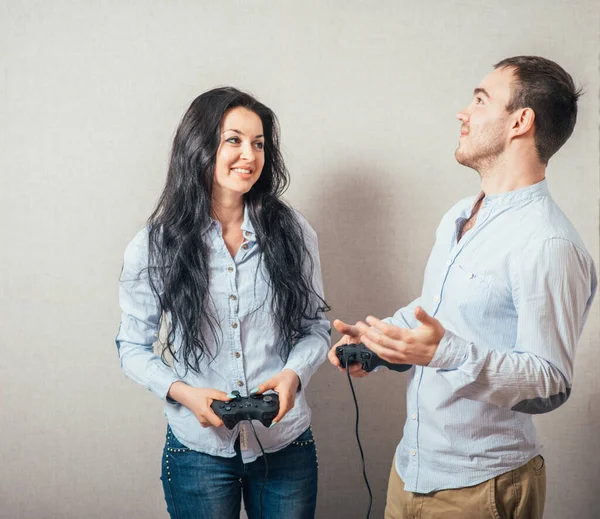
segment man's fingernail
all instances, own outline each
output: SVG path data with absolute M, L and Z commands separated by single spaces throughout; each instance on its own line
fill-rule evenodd
M 237 396 L 231 393 L 229 393 L 228 395 L 227 393 L 227 398 L 233 399 L 237 398 L 235 397 Z
M 250 395 L 254 395 L 254 394 L 258 393 L 259 389 L 260 388 L 255 388 L 250 391 Z
M 272 428 L 277 425 L 277 424 L 279 422 L 273 421 L 271 425 L 270 424 L 269 428 Z

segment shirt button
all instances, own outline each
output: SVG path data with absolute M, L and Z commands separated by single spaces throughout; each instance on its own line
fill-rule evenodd
M 232 294 L 231 296 L 230 294 L 230 300 L 234 301 L 238 298 L 236 296 Z
M 238 381 L 237 383 L 238 387 L 242 387 L 244 385 L 242 381 Z
M 234 329 L 238 327 L 238 324 L 234 322 L 233 324 L 232 322 L 232 328 L 234 328 Z
M 435 295 L 433 299 L 435 301 L 433 302 L 438 302 L 440 301 L 440 297 L 439 295 Z
M 250 247 L 249 246 L 246 242 L 245 245 L 244 243 L 242 247 L 245 251 L 246 250 Z
M 415 419 L 416 421 L 417 415 L 416 413 L 412 413 L 411 416 L 411 417 L 414 421 Z
M 248 231 L 244 231 L 246 232 L 244 233 L 246 237 L 252 236 L 251 235 L 252 233 Z
M 234 354 L 235 358 L 239 358 L 240 357 L 240 353 L 236 351 Z
M 410 455 L 414 457 L 415 455 L 416 457 L 416 452 L 415 450 L 411 450 L 410 453 Z
M 234 270 L 235 269 L 231 266 L 227 268 L 228 272 L 233 272 Z

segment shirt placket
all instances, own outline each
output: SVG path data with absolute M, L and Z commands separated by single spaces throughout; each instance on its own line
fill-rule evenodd
M 241 339 L 241 324 L 239 318 L 239 298 L 238 279 L 240 275 L 244 275 L 242 266 L 245 259 L 251 249 L 251 244 L 245 241 L 237 252 L 235 257 L 227 268 L 227 275 L 229 286 L 228 306 L 229 310 L 230 334 L 231 338 L 230 347 L 230 354 L 232 370 L 232 376 L 230 389 L 240 391 L 241 394 L 248 395 L 249 391 L 243 365 L 244 360 Z M 249 233 L 245 231 L 244 235 L 247 239 Z
M 230 344 L 231 371 L 232 375 L 230 383 L 230 390 L 236 390 L 242 392 L 243 387 L 246 389 L 243 393 L 247 394 L 246 381 L 243 365 L 243 355 L 241 343 L 241 328 L 239 320 L 239 294 L 237 281 L 238 271 L 238 266 L 234 260 L 227 268 L 227 277 L 229 284 L 228 306 L 229 310 L 230 335 L 231 339 Z
M 407 411 L 409 418 L 407 426 L 409 440 L 407 444 L 408 452 L 408 456 L 407 479 L 413 483 L 415 488 L 418 488 L 419 472 L 419 436 L 420 414 L 419 403 L 420 388 L 424 373 L 424 367 L 416 367 L 417 372 L 416 377 L 417 388 L 410 403 L 410 407 Z M 458 243 L 456 243 L 456 235 L 458 230 L 459 222 L 457 219 L 456 226 L 456 233 L 453 238 L 454 244 L 449 253 L 438 278 L 438 282 L 430 293 L 432 293 L 431 300 L 431 315 L 435 317 L 439 311 L 442 301 L 444 288 L 450 271 L 454 264 L 457 257 L 465 246 L 473 237 L 477 232 L 475 227 Z M 485 217 L 483 217 L 480 223 L 484 223 Z
M 407 433 L 405 436 L 407 439 L 407 447 L 408 461 L 406 469 L 406 479 L 416 487 L 418 485 L 419 467 L 419 407 L 418 403 L 419 393 L 418 388 L 409 400 L 409 407 L 407 411 L 409 418 L 405 426 Z M 423 374 L 423 367 L 415 367 L 419 373 L 416 382 L 420 387 Z

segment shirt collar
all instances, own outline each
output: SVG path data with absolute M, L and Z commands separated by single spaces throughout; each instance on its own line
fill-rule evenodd
M 218 223 L 217 220 L 216 220 L 211 217 L 210 216 L 208 221 L 202 229 L 201 232 L 202 235 L 206 233 L 211 229 Z
M 247 204 L 245 204 L 244 209 L 244 218 L 241 227 L 242 232 L 243 230 L 244 238 L 248 241 L 255 241 L 256 239 L 255 229 L 254 228 L 250 218 Z
M 504 193 L 494 194 L 485 196 L 482 207 L 488 207 L 492 205 L 500 205 L 505 206 L 514 205 L 524 201 L 543 196 L 550 196 L 550 194 L 546 179 L 526 187 Z M 482 191 L 476 199 L 475 204 L 484 194 Z
M 522 201 L 542 196 L 550 196 L 546 179 L 541 181 L 527 187 L 503 193 L 487 195 L 481 190 L 469 207 L 464 207 L 461 211 L 459 218 L 468 218 L 472 215 L 475 208 L 482 198 L 484 200 L 480 209 L 492 207 L 499 205 L 504 206 L 514 205 Z
M 244 237 L 247 241 L 256 241 L 256 236 L 255 231 L 249 215 L 248 206 L 246 203 L 244 206 L 244 212 L 243 221 L 240 228 L 243 231 Z M 210 217 L 207 223 L 202 230 L 200 234 L 204 234 L 213 228 L 220 228 L 220 223 L 216 220 L 214 218 Z

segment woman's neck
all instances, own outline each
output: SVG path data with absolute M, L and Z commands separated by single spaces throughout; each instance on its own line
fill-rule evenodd
M 219 221 L 223 229 L 228 229 L 235 226 L 240 227 L 244 217 L 244 205 L 242 197 L 238 197 L 234 199 L 218 200 L 214 198 L 212 203 L 213 209 L 213 218 Z

